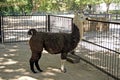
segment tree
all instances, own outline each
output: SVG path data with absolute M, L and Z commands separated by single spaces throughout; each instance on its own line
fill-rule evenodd
M 3 0 L 1 1 L 0 2 L 0 7 L 1 13 L 6 14 L 10 14 L 12 12 L 13 15 L 15 12 L 21 12 L 19 11 L 24 12 L 24 8 L 23 8 L 27 3 L 27 1 L 25 0 Z
M 84 9 L 87 5 L 89 1 L 85 0 L 75 0 L 75 2 L 76 6 L 77 4 L 76 9 L 81 10 L 83 11 Z
M 103 2 L 100 0 L 95 1 L 97 0 L 90 0 L 92 1 L 88 1 L 88 5 L 89 11 L 90 14 L 96 12 L 94 10 L 96 9 L 96 5 L 98 5 Z
M 44 12 L 50 11 L 49 12 L 63 11 L 61 12 L 66 11 L 71 11 L 80 10 L 84 11 L 82 10 L 86 9 L 86 6 L 89 10 L 88 9 L 89 13 L 93 13 L 95 9 L 96 5 L 97 5 L 104 2 L 105 4 L 106 2 L 107 8 L 106 14 L 107 12 L 108 14 L 110 4 L 113 3 L 119 3 L 120 1 L 118 0 L 96 0 L 98 1 L 94 0 L 0 0 L 0 13 L 12 13 L 10 12 L 15 13 L 22 14 L 27 12 L 28 13 L 33 13 L 41 11 L 41 12 L 45 11 Z
M 32 0 L 32 13 L 34 13 L 38 11 L 39 10 L 41 3 L 45 0 Z
M 106 5 L 107 9 L 106 11 L 107 15 L 109 12 L 109 8 L 111 3 L 119 4 L 120 2 L 120 0 L 103 0 L 103 1 Z
M 82 11 L 88 6 L 90 10 L 90 14 L 92 12 L 92 8 L 97 4 L 100 4 L 101 2 L 101 0 L 96 0 L 98 1 L 94 0 L 72 0 L 73 2 L 72 1 L 72 6 L 70 7 L 74 7 L 72 8 L 78 10 L 82 10 Z
M 114 0 L 103 0 L 103 2 L 105 2 L 107 8 L 106 13 L 108 14 L 109 9 L 110 5 Z

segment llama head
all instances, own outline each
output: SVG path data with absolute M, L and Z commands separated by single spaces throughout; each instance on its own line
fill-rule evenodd
M 80 39 L 84 38 L 83 37 L 83 26 L 84 22 L 88 19 L 87 18 L 82 12 L 76 12 L 73 19 L 73 23 L 76 25 L 79 30 L 80 34 Z
M 74 22 L 77 26 L 79 24 L 76 24 L 82 22 L 86 21 L 87 17 L 82 13 L 84 12 L 75 12 L 73 20 L 73 24 Z

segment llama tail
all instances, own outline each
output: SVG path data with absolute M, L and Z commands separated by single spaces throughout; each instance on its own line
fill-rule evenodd
M 34 35 L 38 32 L 34 29 L 31 29 L 28 31 L 28 35 Z

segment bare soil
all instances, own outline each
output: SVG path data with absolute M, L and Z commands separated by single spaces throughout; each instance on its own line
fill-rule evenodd
M 81 63 L 73 64 L 69 62 L 66 62 L 65 67 L 66 65 L 67 71 L 66 73 L 63 73 L 59 70 L 60 66 L 60 55 L 54 55 L 48 54 L 48 53 L 44 51 L 41 60 L 40 59 L 39 63 L 41 67 L 44 71 L 45 72 L 39 72 L 35 74 L 30 71 L 29 64 L 29 59 L 31 55 L 31 50 L 30 52 L 29 46 L 27 42 L 21 42 L 17 43 L 11 43 L 0 44 L 0 80 L 108 80 L 108 76 L 104 74 L 98 70 L 94 68 L 86 63 L 82 61 L 79 62 Z M 79 53 L 78 54 L 79 56 Z

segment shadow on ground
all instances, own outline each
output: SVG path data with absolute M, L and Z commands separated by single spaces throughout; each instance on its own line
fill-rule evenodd
M 60 69 L 60 55 L 53 55 L 46 53 L 43 54 L 41 59 L 39 63 L 40 65 L 41 63 L 41 67 L 44 71 L 45 72 L 34 74 L 32 73 L 29 68 L 29 60 L 31 53 L 27 42 L 23 42 L 25 43 L 14 43 L 10 44 L 10 43 L 5 44 L 1 47 L 0 48 L 0 80 L 106 80 L 107 77 L 103 73 L 99 71 L 87 64 L 81 61 L 79 62 L 81 63 L 74 64 L 67 62 L 66 63 L 67 72 L 65 73 L 60 72 L 59 67 Z

